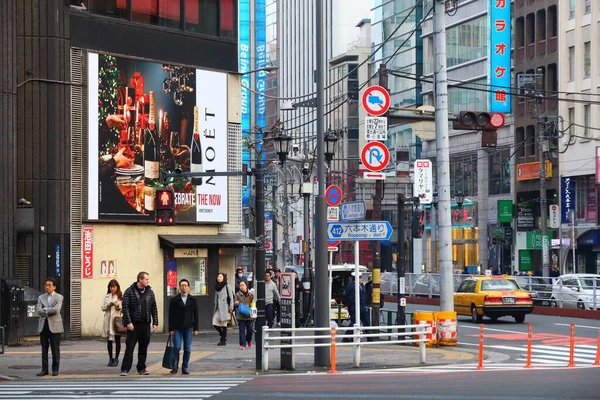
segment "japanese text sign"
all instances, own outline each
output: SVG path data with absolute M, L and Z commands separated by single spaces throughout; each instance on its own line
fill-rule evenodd
M 431 160 L 423 159 L 421 160 L 416 160 L 414 163 L 414 196 L 419 198 L 421 204 L 431 204 L 433 200 L 433 178 L 432 165 Z
M 490 30 L 489 63 L 490 69 L 489 78 L 491 87 L 490 100 L 490 111 L 497 112 L 511 113 L 511 98 L 510 94 L 511 78 L 511 9 L 510 0 L 490 0 Z
M 88 279 L 93 278 L 93 226 L 83 226 L 82 229 L 82 269 L 82 277 Z

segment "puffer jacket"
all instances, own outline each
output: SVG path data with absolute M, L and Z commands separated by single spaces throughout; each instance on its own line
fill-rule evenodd
M 152 321 L 153 326 L 159 324 L 157 305 L 154 293 L 150 286 L 147 286 L 144 294 L 140 294 L 137 288 L 137 282 L 134 282 L 125 292 L 123 295 L 122 310 L 123 315 L 122 320 L 123 325 L 126 325 L 131 322 L 134 323 L 149 323 Z M 140 295 L 140 299 L 145 295 L 146 313 L 146 319 L 142 320 L 142 315 L 140 303 L 136 294 L 136 292 Z

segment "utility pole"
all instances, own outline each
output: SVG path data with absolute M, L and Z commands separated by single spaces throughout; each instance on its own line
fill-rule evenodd
M 255 268 L 257 287 L 257 310 L 256 333 L 256 370 L 262 370 L 262 328 L 265 324 L 265 251 L 264 244 L 265 212 L 264 172 L 264 166 L 260 160 L 260 155 L 258 155 L 254 172 L 256 195 L 256 204 L 255 231 L 257 240 L 256 247 Z
M 315 8 L 315 18 L 314 22 L 315 28 L 316 65 L 315 69 L 317 114 L 316 121 L 317 135 L 317 167 L 318 193 L 315 198 L 315 285 L 315 328 L 326 328 L 330 327 L 329 315 L 330 309 L 328 275 L 327 238 L 327 230 L 325 192 L 325 110 L 324 97 L 325 93 L 324 76 L 324 68 L 325 64 L 323 50 L 324 37 L 323 28 L 324 17 L 323 10 L 324 1 L 316 1 Z M 314 349 L 314 366 L 330 366 L 330 347 L 321 346 Z M 314 334 L 324 337 L 320 339 L 315 342 L 324 344 L 329 341 L 329 332 L 319 331 Z
M 381 263 L 381 244 L 378 239 L 373 245 L 373 257 L 372 272 L 373 276 L 372 311 L 372 320 L 371 322 L 373 326 L 379 326 L 379 316 L 381 300 L 380 301 Z M 377 179 L 375 183 L 375 193 L 373 203 L 372 220 L 379 221 L 382 219 L 381 211 L 383 191 L 383 180 Z M 380 86 L 387 90 L 388 76 L 385 62 L 379 65 L 379 86 Z
M 546 159 L 545 154 L 548 149 L 548 145 L 545 135 L 545 124 L 542 122 L 543 118 L 540 112 L 540 103 L 544 101 L 542 91 L 544 75 L 540 73 L 540 68 L 535 76 L 535 117 L 537 120 L 538 142 L 538 147 L 540 166 L 539 177 L 540 175 L 540 196 L 539 200 L 540 208 L 540 215 L 541 219 L 540 224 L 542 239 L 542 277 L 549 277 L 550 255 L 548 233 L 548 207 L 546 181 Z
M 449 146 L 448 111 L 448 90 L 447 86 L 446 53 L 445 0 L 435 0 L 433 23 L 435 57 L 434 58 L 434 71 L 435 115 L 437 170 L 439 222 L 440 276 L 441 283 L 440 288 L 440 307 L 442 311 L 454 311 L 453 289 L 451 216 L 451 200 Z
M 300 187 L 300 193 L 303 198 L 304 217 L 303 232 L 303 248 L 302 248 L 304 259 L 303 277 L 302 282 L 310 282 L 310 255 L 311 249 L 310 242 L 310 198 L 313 186 L 310 181 L 312 170 L 312 166 L 308 159 L 308 147 L 304 147 L 304 160 L 302 169 L 303 181 L 302 185 Z M 305 307 L 309 304 L 310 294 L 308 291 L 303 291 L 303 308 L 305 316 L 308 317 L 309 308 Z

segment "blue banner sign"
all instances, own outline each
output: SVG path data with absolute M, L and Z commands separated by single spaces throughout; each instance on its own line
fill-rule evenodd
M 255 0 L 255 69 L 262 69 L 267 66 L 266 59 L 267 54 L 266 49 L 266 7 L 265 0 Z M 256 126 L 264 129 L 266 126 L 266 96 L 265 98 L 267 82 L 266 76 L 267 72 L 263 70 L 255 72 L 255 85 L 256 89 L 255 100 L 255 108 L 254 106 Z M 256 134 L 256 141 L 257 151 L 261 156 L 263 163 L 266 159 L 266 153 L 261 151 L 261 135 Z
M 569 212 L 575 209 L 576 195 L 576 190 L 575 181 L 573 177 L 561 177 L 561 185 L 560 189 L 561 193 L 561 223 L 567 223 L 571 222 L 569 218 Z
M 490 30 L 489 65 L 490 66 L 489 83 L 491 85 L 490 100 L 490 111 L 495 112 L 511 113 L 511 98 L 510 94 L 511 80 L 511 9 L 510 0 L 489 0 Z
M 239 72 L 243 74 L 251 70 L 250 30 L 250 0 L 239 0 Z M 248 145 L 251 141 L 250 129 L 251 111 L 251 94 L 248 89 L 251 85 L 251 75 L 241 75 L 241 115 L 242 141 L 243 145 L 242 152 L 242 162 L 249 170 L 251 167 L 250 160 L 251 154 Z M 242 206 L 247 208 L 250 204 L 250 185 L 245 183 L 242 189 Z
M 369 221 L 367 222 L 327 222 L 327 235 L 329 241 L 341 240 L 344 241 L 374 240 L 390 240 L 393 230 L 389 222 L 387 221 Z

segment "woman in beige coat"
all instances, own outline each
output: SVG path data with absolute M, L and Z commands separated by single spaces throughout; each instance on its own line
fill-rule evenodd
M 107 347 L 109 358 L 109 362 L 106 366 L 118 366 L 119 362 L 119 356 L 121 348 L 121 336 L 114 328 L 114 318 L 123 316 L 121 309 L 123 296 L 118 281 L 114 279 L 109 282 L 107 293 L 103 301 L 101 308 L 105 313 L 104 322 L 103 337 L 107 337 Z M 115 356 L 113 359 L 113 342 L 116 343 Z

